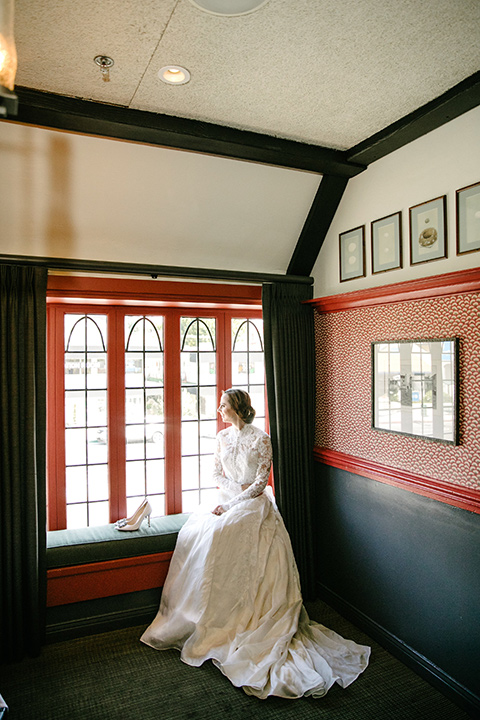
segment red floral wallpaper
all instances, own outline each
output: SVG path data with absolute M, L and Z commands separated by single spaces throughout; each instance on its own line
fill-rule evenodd
M 316 445 L 444 482 L 480 490 L 480 293 L 466 293 L 423 300 L 414 300 L 320 314 L 315 311 L 317 389 L 316 410 Z M 460 445 L 456 446 L 405 436 L 376 431 L 371 428 L 371 341 L 443 337 L 460 337 Z

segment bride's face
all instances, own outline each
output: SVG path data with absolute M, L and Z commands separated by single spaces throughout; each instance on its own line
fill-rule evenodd
M 237 416 L 235 412 L 232 408 L 229 401 L 228 395 L 224 394 L 221 398 L 220 404 L 217 412 L 219 412 L 224 423 L 235 423 Z

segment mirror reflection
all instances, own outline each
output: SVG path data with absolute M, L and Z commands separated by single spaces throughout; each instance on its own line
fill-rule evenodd
M 452 338 L 406 341 L 380 342 L 372 343 L 373 428 L 428 438 L 454 444 L 458 444 L 457 413 L 457 377 L 458 339 Z

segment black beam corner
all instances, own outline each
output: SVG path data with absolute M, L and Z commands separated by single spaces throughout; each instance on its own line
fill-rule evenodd
M 287 275 L 309 276 L 315 264 L 322 245 L 342 197 L 348 182 L 348 178 L 334 175 L 325 175 L 321 182 L 301 233 L 287 270 Z

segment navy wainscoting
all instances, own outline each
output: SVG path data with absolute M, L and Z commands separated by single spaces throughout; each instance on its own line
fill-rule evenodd
M 316 482 L 316 511 L 315 538 L 317 557 L 317 579 L 320 596 L 366 631 L 381 644 L 467 709 L 480 715 L 480 515 L 445 504 L 393 486 L 316 462 L 315 466 Z

